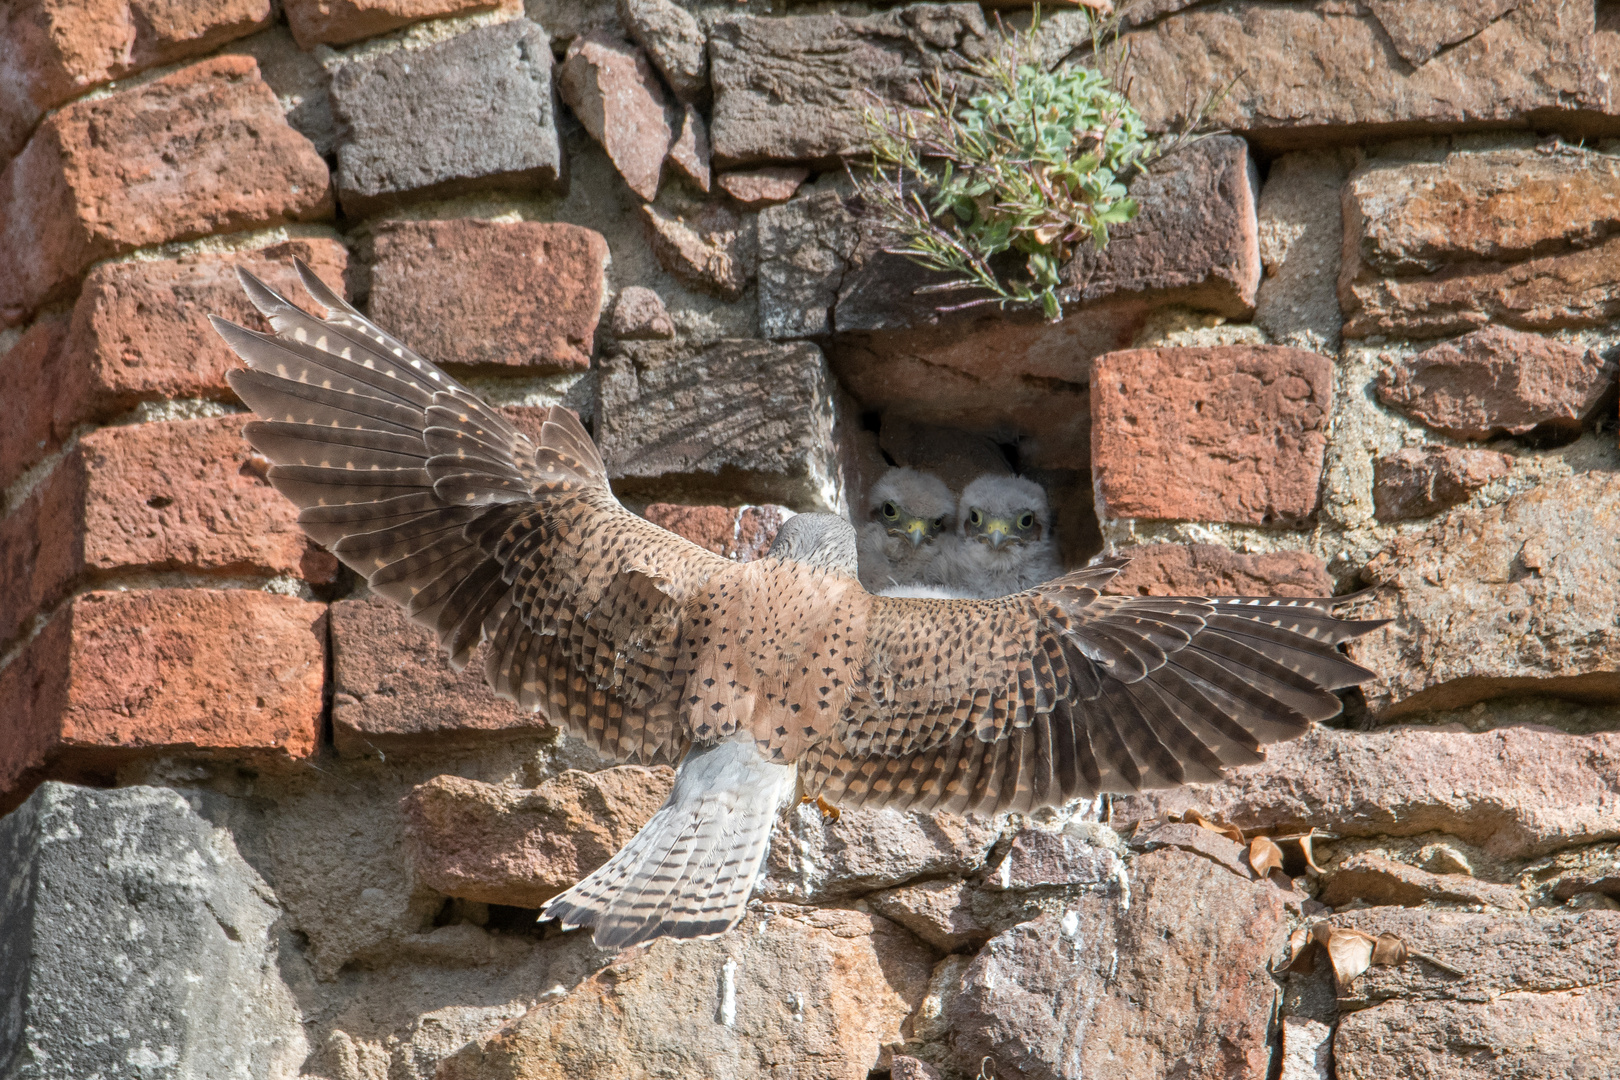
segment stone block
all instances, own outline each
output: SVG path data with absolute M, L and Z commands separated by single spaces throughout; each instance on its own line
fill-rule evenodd
M 1571 150 L 1549 155 L 1526 149 L 1488 152 L 1453 152 L 1438 161 L 1372 161 L 1354 171 L 1344 190 L 1344 258 L 1338 287 L 1347 336 L 1390 335 L 1428 338 L 1480 328 L 1492 320 L 1527 330 L 1602 324 L 1620 312 L 1620 292 L 1606 272 L 1617 256 L 1613 232 L 1620 219 L 1620 163 L 1608 155 Z
M 875 912 L 900 924 L 937 949 L 948 952 L 976 949 L 994 936 L 996 931 L 980 919 L 973 910 L 973 886 L 963 881 L 950 879 L 934 879 L 871 894 L 864 899 Z
M 297 509 L 245 464 L 252 451 L 240 435 L 246 416 L 228 416 L 103 428 L 85 435 L 48 477 L 0 525 L 0 640 L 6 640 L 74 587 L 122 571 L 190 572 L 227 576 L 291 576 L 326 585 L 336 580 L 337 561 L 310 541 L 296 525 Z
M 1299 525 L 1309 519 L 1318 506 L 1328 420 L 1332 410 L 1333 365 L 1330 359 L 1301 350 L 1268 346 L 1219 346 L 1215 347 L 1129 350 L 1109 354 L 1096 360 L 1092 385 L 1092 462 L 1100 512 L 1111 518 L 1179 519 L 1261 525 Z
M 1334 907 L 1342 907 L 1358 900 L 1374 906 L 1384 905 L 1417 907 L 1426 903 L 1443 903 L 1491 907 L 1509 911 L 1523 911 L 1528 908 L 1524 899 L 1514 888 L 1477 880 L 1467 875 L 1434 873 L 1371 853 L 1359 853 L 1344 859 L 1329 868 L 1321 883 L 1320 901 Z
M 1286 153 L 1272 162 L 1260 194 L 1257 212 L 1260 257 L 1264 272 L 1256 294 L 1254 323 L 1266 331 L 1274 343 L 1336 356 L 1340 346 L 1343 318 L 1338 301 L 1337 284 L 1343 246 L 1342 190 L 1353 163 L 1353 154 L 1345 149 Z
M 893 809 L 845 809 L 836 820 L 826 818 L 814 803 L 795 805 L 776 826 L 756 894 L 762 898 L 800 903 L 824 903 L 925 878 L 972 875 L 981 869 L 1001 833 L 992 821 L 944 813 L 905 812 Z
M 321 721 L 325 650 L 324 605 L 250 590 L 158 589 L 81 593 L 55 612 L 49 623 L 0 674 L 0 811 L 16 805 L 38 780 L 49 776 L 106 778 L 119 765 L 145 754 L 227 755 L 267 765 L 310 756 L 316 749 Z
M 1119 551 L 1133 560 L 1104 588 L 1106 593 L 1123 595 L 1218 596 L 1270 595 L 1277 596 L 1332 596 L 1333 584 L 1321 559 L 1302 551 L 1281 551 L 1265 553 L 1239 553 L 1214 544 L 1148 544 Z
M 19 323 L 41 304 L 65 296 L 91 262 L 147 245 L 332 216 L 333 207 L 327 168 L 310 142 L 287 125 L 282 109 L 250 57 L 236 55 L 201 61 L 156 80 L 105 96 L 73 102 L 43 122 L 22 152 L 0 174 L 0 248 L 14 255 L 0 264 L 0 322 Z
M 629 286 L 620 291 L 614 305 L 610 326 L 613 337 L 619 340 L 667 340 L 675 336 L 675 328 L 661 297 L 651 289 L 639 286 Z
M 769 550 L 783 521 L 793 513 L 785 507 L 771 504 L 736 506 L 690 506 L 666 503 L 655 503 L 647 506 L 642 513 L 648 520 L 724 557 L 740 562 L 747 562 L 764 556 Z
M 708 204 L 689 217 L 650 205 L 642 207 L 642 216 L 650 245 L 660 265 L 680 282 L 692 288 L 731 302 L 740 299 L 756 271 L 756 225 L 720 202 Z
M 1267 747 L 1265 763 L 1230 769 L 1224 781 L 1114 799 L 1115 822 L 1150 821 L 1191 809 L 1244 829 L 1304 830 L 1313 827 L 1347 837 L 1403 837 L 1442 832 L 1500 857 L 1522 857 L 1620 837 L 1620 736 L 1610 733 L 1576 737 L 1542 726 L 1518 726 L 1478 733 L 1428 727 L 1393 727 L 1365 733 L 1318 727 L 1296 740 Z
M 663 76 L 666 84 L 680 102 L 690 104 L 708 96 L 708 64 L 705 34 L 696 17 L 671 0 L 620 0 L 619 10 L 626 29 Z
M 676 135 L 671 125 L 670 104 L 644 53 L 611 35 L 599 32 L 574 39 L 557 74 L 559 93 L 592 137 L 601 145 L 631 190 L 648 202 L 656 197 L 663 163 Z
M 286 25 L 278 25 L 236 43 L 224 51 L 251 56 L 258 63 L 262 77 L 283 106 L 288 124 L 309 140 L 324 159 L 334 154 L 337 138 L 336 125 L 332 115 L 329 88 L 331 75 L 315 55 L 300 49 Z
M 603 1076 L 642 1080 L 673 1075 L 721 1075 L 741 1080 L 770 1080 L 784 1075 L 859 1080 L 888 1063 L 889 1051 L 903 1042 L 902 1028 L 927 991 L 933 956 L 923 944 L 884 918 L 854 911 L 779 907 L 751 914 L 735 930 L 715 939 L 687 943 L 665 939 L 625 953 L 560 997 L 545 1002 L 448 1058 L 439 1067 L 438 1080 L 511 1080 L 538 1075 Z
M 1512 457 L 1492 451 L 1436 446 L 1403 448 L 1374 462 L 1373 500 L 1378 521 L 1385 522 L 1422 518 L 1465 502 L 1476 492 L 1495 481 L 1504 479 L 1511 473 Z
M 483 654 L 479 650 L 460 673 L 454 671 L 431 630 L 413 623 L 397 604 L 378 598 L 334 602 L 330 614 L 333 692 L 332 713 L 334 745 L 340 755 L 354 757 L 442 752 L 448 744 L 484 743 L 504 735 L 534 735 L 546 729 L 545 720 L 495 696 L 484 680 Z
M 1483 440 L 1503 435 L 1524 435 L 1535 432 L 1572 440 L 1605 403 L 1613 404 L 1615 384 L 1615 363 L 1604 359 L 1598 348 L 1589 348 L 1492 325 L 1402 359 L 1380 373 L 1377 391 L 1380 401 L 1453 438 Z
M 1422 125 L 1451 128 L 1543 124 L 1554 118 L 1572 130 L 1613 130 L 1620 108 L 1603 74 L 1620 48 L 1619 28 L 1595 23 L 1593 6 L 1560 0 L 1455 4 L 1282 5 L 1254 0 L 1217 5 L 1191 5 L 1173 1 L 1149 5 L 1137 18 L 1154 20 L 1121 35 L 1131 61 L 1126 71 L 1133 99 L 1152 129 L 1176 128 L 1208 95 L 1232 87 L 1207 114 L 1207 123 L 1241 133 L 1273 152 L 1344 141 L 1348 130 L 1366 136 L 1412 132 Z
M 17 154 L 44 113 L 101 84 L 150 68 L 209 53 L 222 44 L 269 25 L 275 14 L 271 0 L 231 0 L 201 5 L 166 3 L 161 0 L 95 0 L 89 3 L 71 3 L 58 0 L 21 0 L 0 13 L 0 163 Z
M 470 219 L 453 220 L 384 222 L 376 228 L 368 313 L 374 320 L 417 350 L 440 364 L 531 369 L 543 372 L 583 371 L 588 368 L 602 304 L 608 245 L 596 231 L 571 224 L 530 222 L 497 223 Z
M 762 335 L 774 339 L 825 336 L 833 330 L 832 313 L 844 275 L 848 272 L 860 239 L 857 217 L 846 210 L 843 197 L 837 191 L 819 190 L 782 205 L 766 208 L 758 214 L 759 282 L 759 310 Z
M 1355 610 L 1358 618 L 1392 618 L 1394 623 L 1346 646 L 1350 656 L 1379 675 L 1363 688 L 1369 706 L 1389 717 L 1427 709 L 1452 709 L 1508 693 L 1551 693 L 1597 701 L 1620 701 L 1620 630 L 1612 616 L 1620 598 L 1620 478 L 1603 471 L 1550 480 L 1489 509 L 1457 509 L 1419 535 L 1399 538 L 1364 567 L 1363 578 L 1383 586 Z
M 499 9 L 521 11 L 521 4 L 506 0 L 284 0 L 284 7 L 290 29 L 300 48 L 311 51 L 318 44 L 343 45 L 378 35 L 424 19 L 462 16 Z
M 97 1076 L 278 1076 L 295 1074 L 309 1053 L 300 1006 L 282 970 L 281 911 L 263 878 L 241 857 L 230 831 L 214 826 L 197 808 L 214 803 L 215 797 L 145 786 L 100 791 L 51 782 L 42 785 L 22 807 L 0 821 L 0 866 L 5 868 L 0 897 L 0 1072 L 20 1080 L 61 1080 Z
M 1269 1075 L 1271 1020 L 1276 990 L 1267 966 L 1285 946 L 1289 925 L 1283 893 L 1270 883 L 1247 881 L 1207 860 L 1181 850 L 1167 849 L 1138 856 L 1131 871 L 1129 913 L 1116 891 L 1086 892 L 1057 910 L 1016 926 L 995 937 L 974 957 L 943 1007 L 953 1066 L 971 1076 L 988 1056 L 998 1078 L 1029 1080 L 1105 1075 L 1261 1080 Z
M 451 897 L 535 909 L 608 861 L 652 816 L 668 794 L 674 778 L 670 767 L 621 766 L 594 773 L 571 769 L 531 791 L 444 775 L 417 786 L 401 803 L 408 823 L 406 833 L 416 882 Z
M 868 142 L 863 117 L 868 91 L 898 101 L 921 103 L 916 80 L 949 69 L 944 51 L 955 47 L 970 51 L 988 35 L 981 10 L 973 4 L 915 4 L 866 16 L 824 14 L 783 17 L 725 16 L 709 25 L 709 52 L 714 103 L 711 134 L 717 163 L 724 167 L 781 161 L 832 164 L 839 159 L 864 152 Z
M 678 129 L 669 148 L 666 163 L 705 194 L 711 190 L 712 174 L 712 152 L 705 121 L 694 105 L 686 104 L 682 110 Z
M 558 190 L 566 188 L 566 171 L 556 125 L 550 45 L 545 30 L 524 18 L 479 28 L 424 49 L 397 51 L 343 65 L 331 78 L 331 107 L 343 133 L 338 145 L 337 193 L 347 215 L 360 217 L 415 199 L 444 197 L 475 188 Z
M 1092 842 L 1092 837 L 1082 828 L 1049 829 L 1025 826 L 1015 832 L 1004 856 L 985 874 L 984 885 L 991 890 L 1022 890 L 1063 886 L 1109 887 L 1126 871 L 1125 864 L 1115 852 Z
M 765 166 L 754 169 L 736 170 L 722 174 L 718 181 L 721 188 L 744 206 L 758 208 L 785 202 L 792 198 L 809 174 L 809 170 L 801 166 Z
M 834 385 L 819 348 L 806 343 L 779 344 L 749 340 L 723 340 L 706 344 L 676 342 L 635 345 L 601 358 L 596 401 L 596 436 L 616 490 L 698 501 L 715 497 L 780 503 L 800 511 L 838 507 L 842 489 L 835 429 L 838 410 Z

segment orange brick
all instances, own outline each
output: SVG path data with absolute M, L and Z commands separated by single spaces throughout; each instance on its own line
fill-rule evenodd
M 317 584 L 335 581 L 336 560 L 308 541 L 296 524 L 296 509 L 254 472 L 243 468 L 251 450 L 239 435 L 246 415 L 103 428 L 86 436 L 21 506 L 0 523 L 0 643 L 10 639 L 30 617 L 52 605 L 76 585 L 128 569 L 301 576 Z
M 321 722 L 325 653 L 324 605 L 253 591 L 161 589 L 135 592 L 90 592 L 74 598 L 0 675 L 0 812 L 15 806 L 39 780 L 103 775 L 142 754 L 194 752 L 211 756 L 228 755 L 269 762 L 306 758 L 316 750 Z
M 285 0 L 284 6 L 291 31 L 300 48 L 308 50 L 319 44 L 346 44 L 389 31 L 423 19 L 463 15 L 498 9 L 522 12 L 521 0 Z
M 268 26 L 275 12 L 271 0 L 212 0 L 208 3 L 171 3 L 149 0 L 15 0 L 0 11 L 0 162 L 17 153 L 44 111 L 61 104 L 95 86 L 147 68 L 205 54 L 222 44 Z
M 60 448 L 71 432 L 71 419 L 65 426 L 55 414 L 56 405 L 63 397 L 63 344 L 67 334 L 68 318 L 54 315 L 41 318 L 25 332 L 21 339 L 0 357 L 0 386 L 6 389 L 0 396 L 0 492 L 10 486 L 30 467 Z
M 331 216 L 335 210 L 327 168 L 311 143 L 287 125 L 281 107 L 251 57 L 232 55 L 202 61 L 151 82 L 106 96 L 74 102 L 41 123 L 25 147 L 0 175 L 0 269 L 0 321 L 14 325 L 44 303 L 70 293 L 79 275 L 94 261 L 145 245 Z

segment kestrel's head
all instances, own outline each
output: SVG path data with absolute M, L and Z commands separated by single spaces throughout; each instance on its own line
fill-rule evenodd
M 795 514 L 782 524 L 768 553 L 769 557 L 792 561 L 856 577 L 858 561 L 855 530 L 845 519 L 837 515 L 822 513 Z
M 915 548 L 931 542 L 954 525 L 956 504 L 948 487 L 937 477 L 908 468 L 895 468 L 888 471 L 871 489 L 868 500 L 870 519 L 883 527 L 888 535 L 907 539 Z
M 964 489 L 961 499 L 961 534 L 966 541 L 984 544 L 995 551 L 1038 542 L 1046 536 L 1049 528 L 1049 506 L 1044 488 L 1032 481 L 1014 476 L 986 475 L 974 480 Z

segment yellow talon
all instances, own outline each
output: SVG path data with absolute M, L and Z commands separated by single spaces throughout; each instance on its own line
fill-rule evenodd
M 842 813 L 837 807 L 829 803 L 820 795 L 811 796 L 807 794 L 801 797 L 801 805 L 814 801 L 824 818 L 838 821 Z

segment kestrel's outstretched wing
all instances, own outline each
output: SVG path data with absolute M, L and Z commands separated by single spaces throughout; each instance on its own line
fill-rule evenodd
M 302 528 L 368 581 L 372 590 L 403 605 L 414 620 L 434 630 L 458 670 L 483 637 L 489 639 L 485 676 L 498 693 L 566 727 L 613 757 L 647 763 L 678 761 L 689 742 L 669 691 L 682 609 L 712 574 L 733 564 L 624 510 L 609 492 L 601 458 L 573 415 L 554 408 L 543 421 L 539 446 L 460 384 L 366 320 L 300 263 L 304 286 L 331 314 L 319 320 L 243 271 L 243 287 L 277 333 L 260 334 L 216 318 L 213 325 L 250 368 L 229 374 L 231 386 L 261 418 L 245 427 L 247 440 L 273 462 L 268 481 L 299 507 Z
M 1074 798 L 1219 779 L 1224 766 L 1258 762 L 1261 745 L 1298 736 L 1342 708 L 1333 691 L 1374 677 L 1339 653 L 1337 645 L 1383 624 L 1340 620 L 1331 613 L 1332 599 L 1111 597 L 1098 591 L 1127 561 L 1116 559 L 1012 596 L 979 601 L 873 598 L 868 616 L 863 684 L 827 739 L 807 752 L 801 768 L 806 787 L 836 802 L 992 813 L 1057 805 Z

